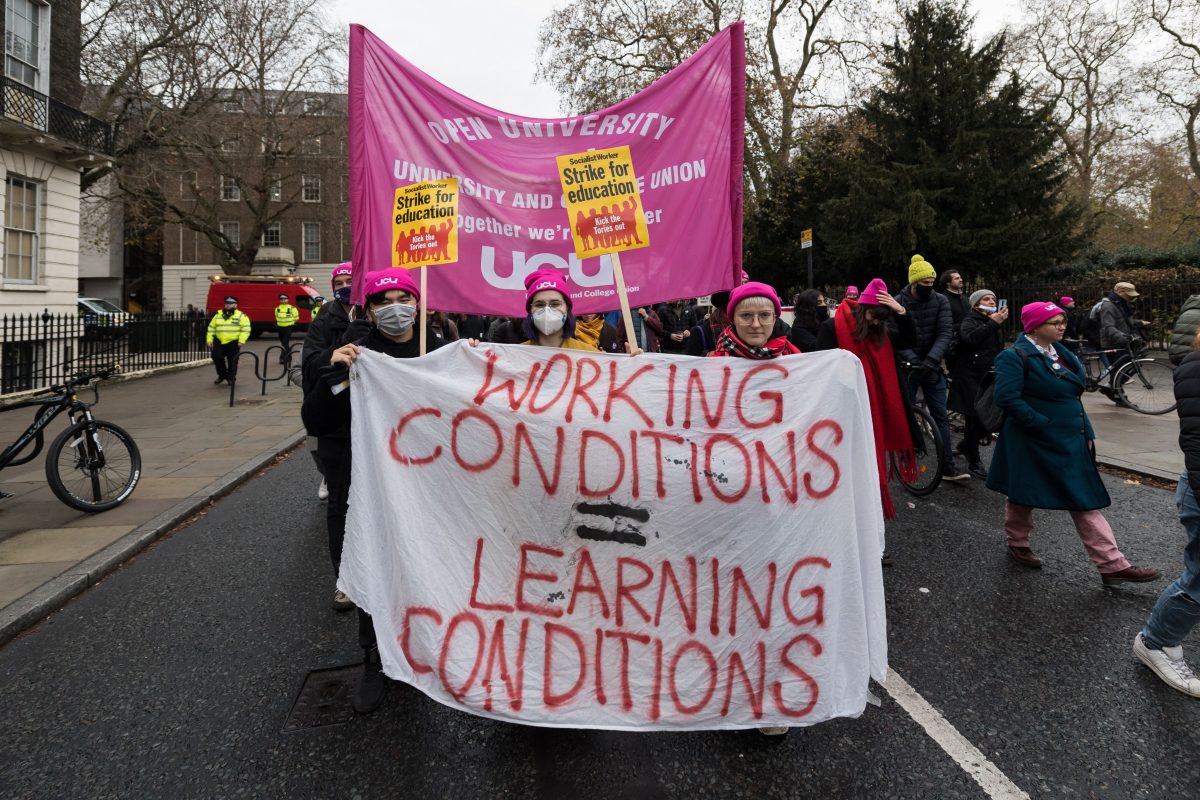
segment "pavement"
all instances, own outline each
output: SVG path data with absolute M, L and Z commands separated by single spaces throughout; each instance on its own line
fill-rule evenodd
M 1115 504 L 1105 512 L 1131 560 L 1165 571 L 1157 582 L 1104 589 L 1063 512 L 1038 512 L 1034 543 L 1046 568 L 1031 572 L 1008 560 L 1003 544 L 1003 498 L 975 480 L 943 487 L 921 500 L 894 491 L 900 516 L 887 529 L 896 566 L 884 570 L 891 668 L 929 707 L 899 702 L 892 679 L 859 719 L 842 719 L 772 737 L 746 732 L 648 733 L 539 729 L 476 717 L 435 702 L 410 687 L 393 682 L 384 705 L 371 716 L 331 719 L 319 727 L 295 729 L 293 711 L 310 672 L 359 662 L 355 615 L 330 609 L 334 578 L 327 551 L 323 507 L 313 493 L 316 471 L 306 452 L 295 451 L 0 650 L 0 798 L 99 798 L 390 798 L 622 798 L 937 798 L 1193 798 L 1200 783 L 1200 702 L 1169 689 L 1132 657 L 1129 645 L 1159 594 L 1179 568 L 1184 535 L 1169 491 L 1105 476 Z M 321 700 L 345 708 L 344 697 Z
M 1097 460 L 1102 464 L 1170 481 L 1177 480 L 1184 468 L 1184 459 L 1178 443 L 1179 421 L 1175 411 L 1156 416 L 1146 415 L 1118 406 L 1097 391 L 1083 395 L 1084 405 L 1096 433 Z
M 130 557 L 303 441 L 300 389 L 282 380 L 270 382 L 263 396 L 249 357 L 242 357 L 232 408 L 229 387 L 212 385 L 215 374 L 210 364 L 102 386 L 95 415 L 125 428 L 136 441 L 142 457 L 142 476 L 132 496 L 120 507 L 94 515 L 70 509 L 53 496 L 45 479 L 44 456 L 0 473 L 0 487 L 16 495 L 0 504 L 0 645 L 98 581 Z M 0 414 L 0 443 L 13 442 L 34 417 L 35 409 Z M 259 354 L 277 342 L 270 336 L 252 342 L 245 349 Z M 46 446 L 66 426 L 63 415 L 47 429 Z M 281 375 L 279 364 L 273 364 L 266 375 Z M 315 481 L 307 489 L 315 494 Z

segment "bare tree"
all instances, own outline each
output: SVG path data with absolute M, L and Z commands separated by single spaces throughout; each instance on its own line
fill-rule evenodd
M 1118 197 L 1136 187 L 1145 175 L 1130 166 L 1145 164 L 1145 160 L 1132 157 L 1145 141 L 1150 128 L 1137 106 L 1140 87 L 1128 52 L 1144 31 L 1145 18 L 1136 10 L 1103 0 L 1023 0 L 1023 7 L 1031 22 L 1012 38 L 1012 50 L 1019 70 L 1034 89 L 1038 99 L 1053 106 L 1059 140 L 1073 171 L 1075 192 L 1085 213 L 1084 228 L 1093 234 Z
M 1147 73 L 1149 86 L 1161 103 L 1173 111 L 1183 122 L 1182 138 L 1185 144 L 1191 173 L 1200 179 L 1200 0 L 1147 0 L 1144 8 L 1164 39 L 1162 55 L 1151 66 Z
M 89 59 L 99 86 L 96 109 L 116 124 L 117 142 L 114 165 L 118 198 L 126 203 L 127 223 L 136 228 L 145 219 L 186 226 L 210 242 L 231 274 L 249 273 L 265 231 L 312 191 L 311 176 L 319 181 L 317 192 L 337 191 L 344 171 L 345 106 L 339 95 L 343 90 L 344 36 L 333 32 L 318 0 L 98 0 L 89 19 Z M 128 42 L 127 63 L 110 50 L 120 42 Z M 222 222 L 231 218 L 240 222 L 236 239 Z
M 727 25 L 740 18 L 745 20 L 747 41 L 746 171 L 754 193 L 764 197 L 773 183 L 782 179 L 802 141 L 803 125 L 822 112 L 846 108 L 856 92 L 853 77 L 872 64 L 877 19 L 873 5 L 865 0 L 577 0 L 548 16 L 540 32 L 539 77 L 555 86 L 564 95 L 566 110 L 579 113 L 605 107 L 637 91 L 672 69 Z

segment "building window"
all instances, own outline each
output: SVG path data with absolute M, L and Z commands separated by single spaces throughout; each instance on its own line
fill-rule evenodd
M 233 93 L 226 98 L 223 102 L 223 109 L 225 113 L 243 113 L 242 101 L 242 97 L 240 93 Z
M 321 262 L 320 223 L 307 222 L 303 224 L 303 237 L 302 260 L 306 262 Z
M 305 136 L 301 142 L 301 153 L 307 155 L 319 155 L 321 152 L 321 136 Z
M 261 243 L 263 247 L 281 247 L 281 223 L 277 221 L 266 224 L 263 229 L 262 239 Z
M 39 43 L 42 32 L 42 15 L 47 8 L 44 4 L 27 0 L 6 0 L 5 27 L 5 74 L 10 77 L 32 88 L 38 89 L 42 54 Z
M 320 115 L 325 113 L 325 103 L 323 98 L 317 97 L 304 97 L 303 109 L 305 114 L 316 115 Z
M 236 178 L 232 176 L 222 176 L 221 185 L 221 199 L 224 201 L 237 201 L 241 199 L 240 188 Z
M 185 171 L 180 174 L 180 196 L 184 198 L 194 197 L 197 193 L 199 188 L 198 175 L 197 171 Z
M 196 232 L 183 225 L 179 226 L 180 248 L 179 263 L 184 264 L 190 264 L 197 263 L 198 259 L 198 236 Z
M 9 282 L 34 283 L 37 279 L 38 248 L 39 244 L 38 219 L 39 183 L 15 177 L 10 177 L 6 179 L 5 216 L 5 246 L 4 279 Z
M 220 150 L 225 153 L 233 153 L 237 151 L 238 147 L 238 142 L 235 136 L 221 140 Z
M 231 249 L 236 250 L 240 249 L 241 245 L 240 234 L 240 223 L 235 221 L 220 222 L 220 231 L 222 235 L 231 244 Z
M 268 190 L 269 201 L 278 202 L 282 201 L 282 180 L 280 174 L 272 174 Z
M 317 203 L 321 201 L 321 182 L 319 176 L 309 175 L 304 175 L 302 179 L 303 183 L 302 200 L 307 203 Z
M 340 261 L 344 262 L 351 259 L 351 233 L 349 224 L 342 224 L 340 234 L 339 250 L 340 256 Z

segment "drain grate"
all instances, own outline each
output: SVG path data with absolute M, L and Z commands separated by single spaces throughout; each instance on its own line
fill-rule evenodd
M 311 671 L 307 675 L 282 729 L 285 733 L 350 722 L 355 716 L 352 704 L 352 697 L 361 676 L 361 663 Z

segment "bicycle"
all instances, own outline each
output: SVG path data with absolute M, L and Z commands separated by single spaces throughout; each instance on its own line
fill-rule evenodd
M 914 466 L 916 477 L 911 483 L 900 478 L 900 482 L 904 489 L 914 496 L 923 497 L 933 492 L 942 481 L 944 466 L 942 458 L 943 444 L 941 434 L 923 402 L 918 402 L 914 399 L 912 408 L 920 441 L 913 441 L 915 460 Z M 891 469 L 898 477 L 904 474 L 902 457 L 892 455 Z M 923 365 L 901 362 L 901 370 L 903 374 L 924 369 Z M 906 384 L 901 389 L 907 392 L 906 379 L 902 374 L 899 379 Z
M 90 408 L 99 402 L 99 387 L 92 384 L 94 399 L 89 403 L 78 399 L 77 391 L 95 380 L 109 378 L 119 367 L 114 365 L 93 374 L 79 374 L 72 376 L 62 385 L 51 386 L 51 396 L 31 398 L 0 409 L 0 413 L 34 407 L 40 408 L 32 423 L 15 441 L 0 454 L 0 469 L 26 464 L 38 456 L 43 448 L 46 427 L 63 412 L 68 413 L 72 423 L 52 441 L 46 454 L 45 473 L 51 490 L 60 501 L 75 509 L 86 512 L 100 512 L 114 508 L 127 500 L 136 487 L 141 475 L 141 454 L 130 434 L 115 424 L 94 417 Z M 32 444 L 32 452 L 19 455 Z
M 1088 392 L 1100 391 L 1115 402 L 1147 415 L 1160 415 L 1172 411 L 1177 407 L 1174 395 L 1173 368 L 1164 363 L 1149 357 L 1138 357 L 1146 348 L 1136 351 L 1132 345 L 1125 348 L 1095 350 L 1089 349 L 1082 352 L 1080 357 L 1084 364 L 1086 377 L 1085 388 Z M 1122 353 L 1127 359 L 1115 358 L 1113 365 L 1103 366 L 1103 355 Z

